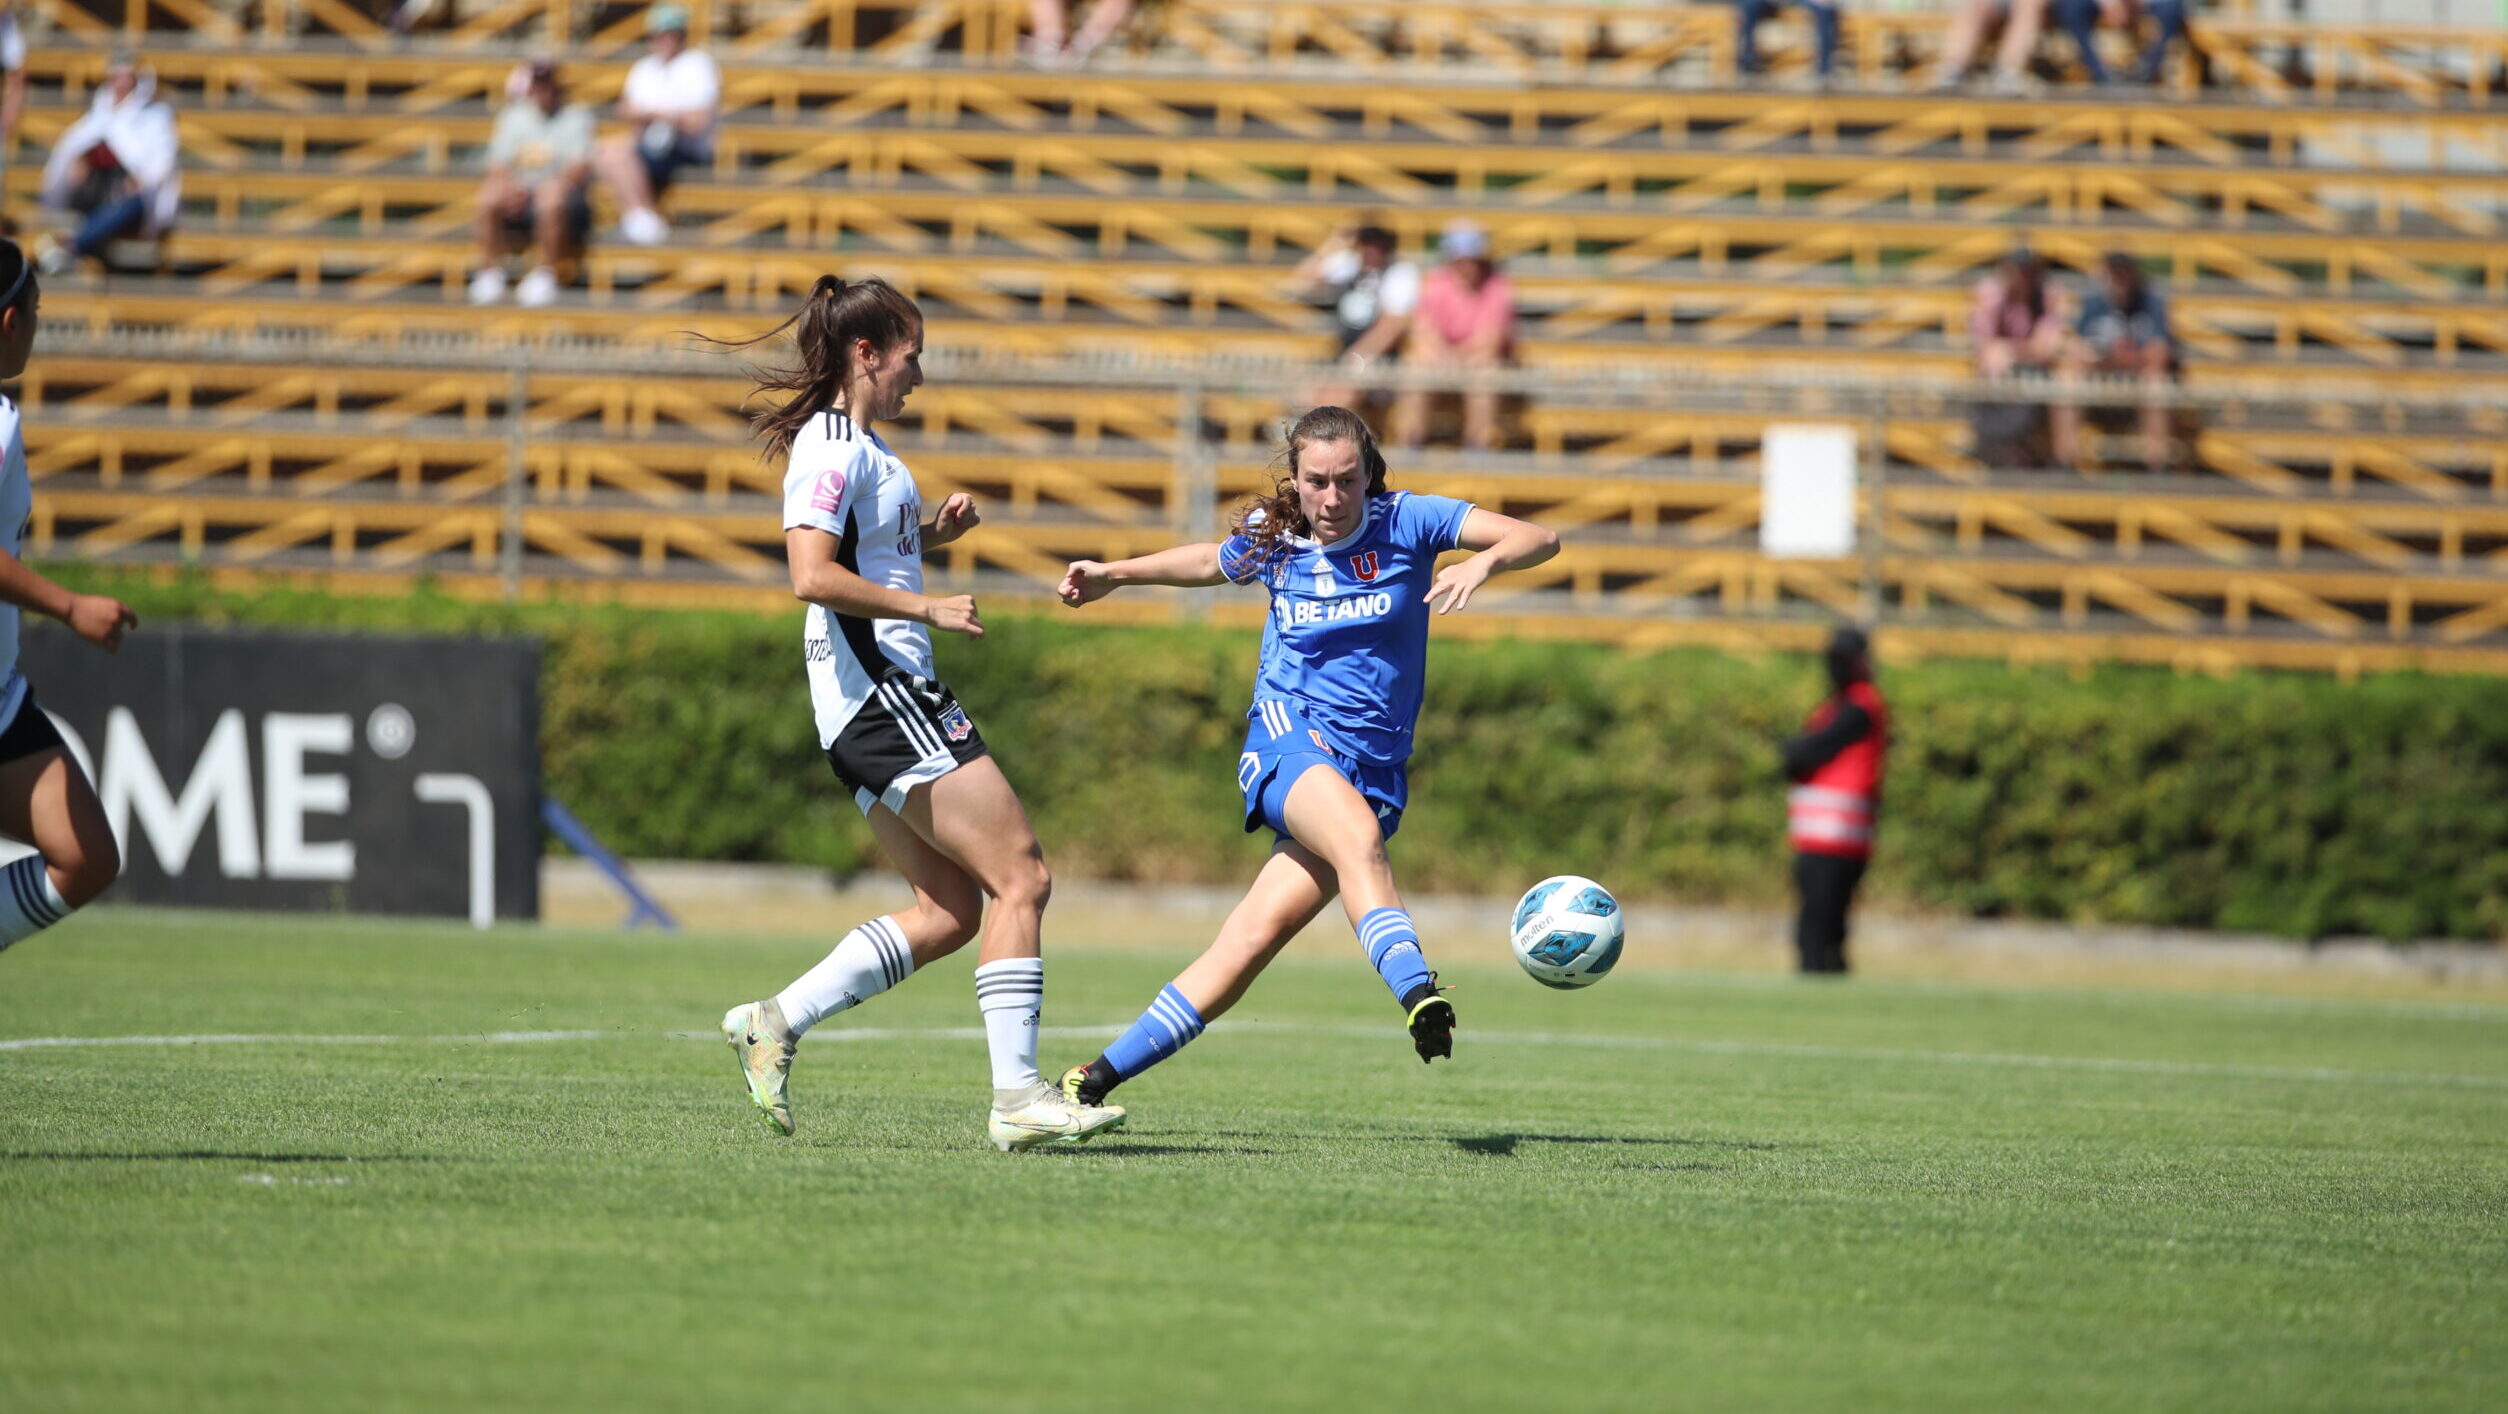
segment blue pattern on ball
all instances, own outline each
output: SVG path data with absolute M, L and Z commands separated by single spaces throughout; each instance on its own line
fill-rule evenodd
M 1620 958 L 1623 948 L 1624 938 L 1616 935 L 1599 954 L 1596 961 L 1585 969 L 1586 975 L 1597 978 L 1608 973 Z
M 1553 880 L 1539 885 L 1525 895 L 1515 913 L 1512 926 L 1513 930 L 1521 930 L 1528 920 L 1546 906 L 1548 900 L 1564 887 L 1564 881 Z
M 1588 934 L 1561 930 L 1552 932 L 1548 937 L 1526 950 L 1529 956 L 1545 964 L 1561 967 L 1572 965 L 1591 940 Z
M 1608 918 L 1618 913 L 1618 905 L 1612 896 L 1599 887 L 1590 887 L 1582 891 L 1568 911 L 1576 913 Z

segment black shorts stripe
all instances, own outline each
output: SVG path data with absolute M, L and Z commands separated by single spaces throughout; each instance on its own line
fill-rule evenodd
M 944 739 L 936 725 L 922 712 L 903 684 L 893 679 L 880 684 L 877 690 L 919 752 L 927 759 L 947 755 Z

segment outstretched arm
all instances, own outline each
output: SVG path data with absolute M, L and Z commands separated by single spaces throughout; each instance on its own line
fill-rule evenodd
M 1542 526 L 1474 507 L 1466 516 L 1458 539 L 1460 547 L 1477 553 L 1440 571 L 1425 599 L 1433 604 L 1445 598 L 1436 611 L 1442 615 L 1465 608 L 1474 592 L 1493 574 L 1538 565 L 1556 556 L 1559 543 L 1557 535 Z
M 12 554 L 0 550 L 0 601 L 60 620 L 81 638 L 110 652 L 117 652 L 125 632 L 139 624 L 136 615 L 118 600 L 103 596 L 77 594 L 46 578 Z
M 985 634 L 972 596 L 933 597 L 876 584 L 836 562 L 839 537 L 811 526 L 787 529 L 787 558 L 795 598 L 853 618 L 906 620 L 979 639 Z
M 1220 568 L 1220 546 L 1216 543 L 1196 543 L 1115 562 L 1078 561 L 1070 564 L 1059 590 L 1064 603 L 1075 608 L 1091 602 L 1128 583 L 1177 587 L 1204 587 L 1227 582 Z

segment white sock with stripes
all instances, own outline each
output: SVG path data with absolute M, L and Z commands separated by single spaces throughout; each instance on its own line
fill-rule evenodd
M 796 1037 L 826 1017 L 848 1009 L 902 982 L 915 969 L 911 948 L 891 917 L 876 918 L 847 934 L 825 959 L 801 976 L 775 998 Z
M 31 855 L 0 869 L 0 950 L 66 919 L 72 908 L 52 884 L 45 859 L 39 855 Z
M 1037 1059 L 1039 1026 L 1044 985 L 1042 958 L 1012 958 L 978 966 L 974 972 L 978 1003 L 989 1045 L 994 1088 L 998 1091 L 1016 1090 L 1041 1082 Z

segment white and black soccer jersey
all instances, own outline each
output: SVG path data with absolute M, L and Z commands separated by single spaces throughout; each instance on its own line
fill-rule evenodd
M 820 739 L 834 769 L 866 814 L 875 803 L 901 810 L 908 791 L 983 753 L 983 743 L 952 693 L 934 677 L 930 631 L 917 621 L 858 618 L 812 604 L 805 626 L 805 662 Z M 784 529 L 813 528 L 838 537 L 837 564 L 876 585 L 919 595 L 923 590 L 920 494 L 910 471 L 877 435 L 837 410 L 817 414 L 793 439 L 785 480 Z
M 0 480 L 0 549 L 13 556 L 21 555 L 25 534 L 30 524 L 32 505 L 30 477 L 22 440 L 20 408 L 14 401 L 0 396 Z M 28 697 L 28 683 L 18 668 L 21 611 L 15 605 L 0 601 L 0 731 L 13 722 Z

